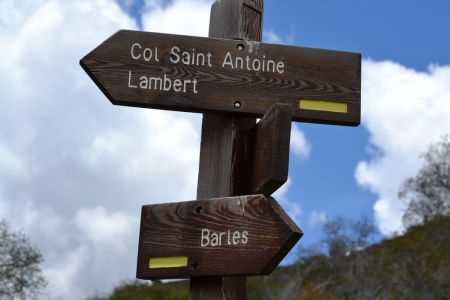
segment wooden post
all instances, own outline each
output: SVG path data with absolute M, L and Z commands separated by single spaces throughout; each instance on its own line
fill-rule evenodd
M 256 123 L 256 118 L 243 118 L 205 114 L 203 118 L 197 195 L 197 199 L 204 199 L 248 194 L 251 186 L 250 172 L 252 168 L 248 164 L 252 162 L 253 149 L 247 149 L 254 144 L 249 133 Z M 211 37 L 261 41 L 262 31 L 263 0 L 217 0 L 212 7 L 211 12 L 209 36 Z M 190 300 L 211 299 L 245 299 L 245 293 L 246 281 L 245 277 L 206 277 L 202 278 L 192 278 L 190 284 Z

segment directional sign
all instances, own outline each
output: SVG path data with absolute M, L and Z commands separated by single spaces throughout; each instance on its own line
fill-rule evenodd
M 137 278 L 144 279 L 159 279 L 210 276 L 253 275 L 265 275 L 270 273 L 302 236 L 302 232 L 286 214 L 276 201 L 272 198 L 261 195 L 253 195 L 217 199 L 142 206 L 142 213 L 138 255 Z
M 297 121 L 356 126 L 360 123 L 361 54 L 354 53 L 260 43 L 255 42 L 195 37 L 134 31 L 120 30 L 80 60 L 80 64 L 107 97 L 113 104 L 131 106 L 203 113 L 210 112 L 261 117 L 274 103 L 285 103 L 293 108 L 293 120 Z

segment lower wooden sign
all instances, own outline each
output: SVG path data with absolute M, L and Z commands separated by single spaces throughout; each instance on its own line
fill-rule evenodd
M 301 237 L 303 233 L 287 215 L 275 199 L 261 195 L 252 195 L 217 199 L 142 206 L 142 210 L 137 267 L 137 278 L 144 279 L 161 279 L 209 276 L 259 275 L 267 275 L 274 269 Z

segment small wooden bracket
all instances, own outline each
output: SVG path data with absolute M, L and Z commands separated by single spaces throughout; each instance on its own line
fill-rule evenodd
M 257 124 L 255 130 L 255 153 L 253 162 L 251 186 L 251 192 L 255 194 L 262 194 L 269 196 L 273 193 L 287 181 L 289 164 L 290 137 L 292 116 L 292 107 L 286 104 L 275 104 L 263 117 Z

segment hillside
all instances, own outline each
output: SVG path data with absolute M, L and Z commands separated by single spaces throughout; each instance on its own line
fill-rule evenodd
M 332 259 L 324 255 L 318 255 L 301 259 L 297 264 L 287 267 L 280 267 L 269 276 L 248 278 L 247 287 L 247 299 L 259 299 L 274 300 L 287 299 L 292 300 L 311 299 L 448 299 L 450 288 L 450 217 L 439 220 L 431 221 L 425 225 L 412 228 L 405 235 L 382 241 L 363 250 L 357 251 L 346 256 Z M 159 283 L 152 286 L 135 282 L 122 285 L 116 288 L 110 296 L 105 298 L 95 297 L 90 299 L 106 299 L 110 300 L 141 299 L 187 299 L 188 291 L 188 281 L 182 281 L 173 283 L 163 284 Z

